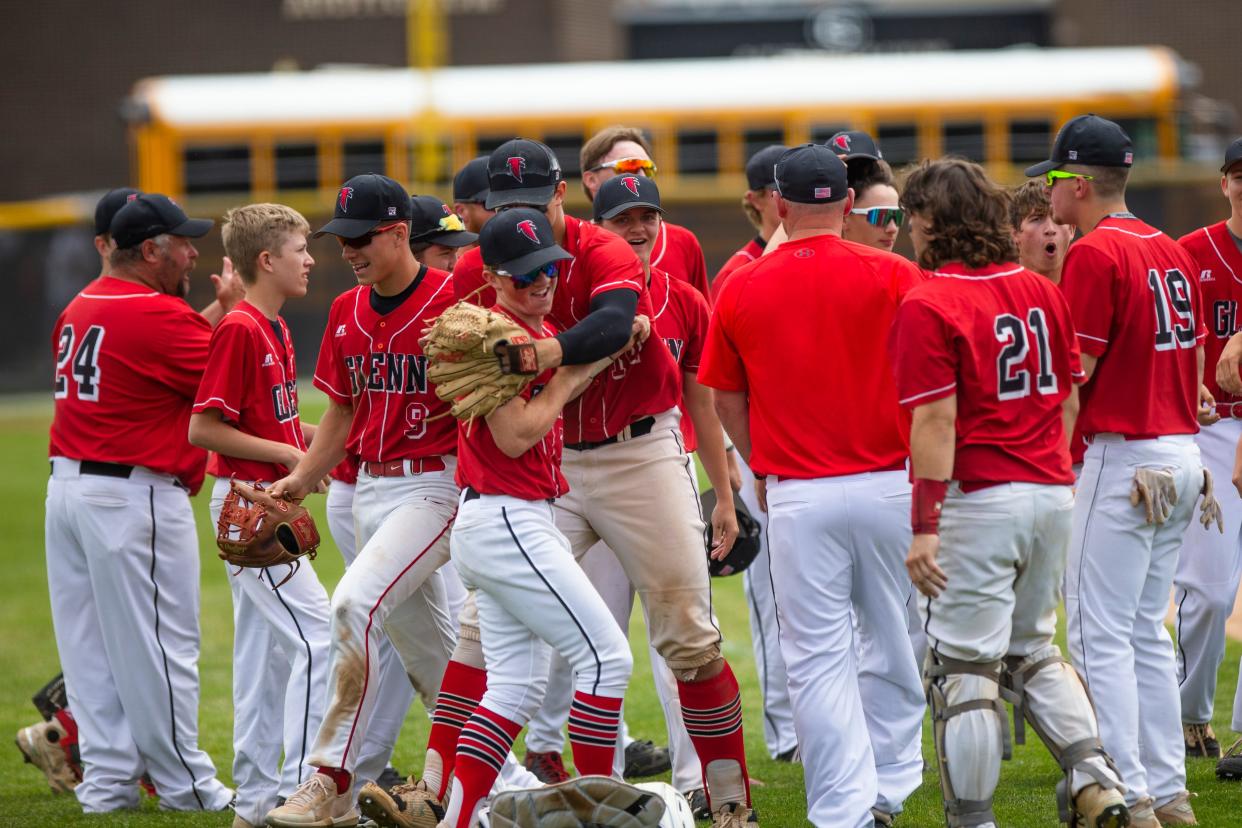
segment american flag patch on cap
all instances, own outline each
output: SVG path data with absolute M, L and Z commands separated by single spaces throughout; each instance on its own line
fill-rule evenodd
M 831 198 L 831 187 L 816 187 L 814 190 L 814 198 Z

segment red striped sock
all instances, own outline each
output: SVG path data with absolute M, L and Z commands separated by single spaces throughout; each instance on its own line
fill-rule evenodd
M 462 790 L 462 805 L 453 828 L 471 828 L 478 806 L 488 794 L 522 726 L 480 705 L 476 709 L 461 731 L 457 744 L 455 770 L 455 777 Z
M 750 794 L 745 755 L 739 687 L 727 663 L 719 674 L 707 680 L 695 682 L 677 682 L 686 729 L 700 758 L 704 782 L 710 802 L 715 806 L 745 799 L 743 804 L 750 805 Z
M 436 759 L 429 755 L 424 768 L 423 780 L 438 799 L 443 801 L 454 768 L 457 743 L 461 730 L 477 707 L 486 690 L 487 671 L 456 661 L 449 660 L 433 712 L 427 748 L 429 754 L 434 751 L 440 765 L 436 768 Z
M 573 753 L 574 765 L 580 775 L 601 775 L 608 776 L 612 774 L 623 699 L 593 695 L 575 690 L 569 714 L 568 733 Z

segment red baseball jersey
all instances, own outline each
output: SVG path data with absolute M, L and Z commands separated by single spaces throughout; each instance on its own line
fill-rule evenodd
M 204 478 L 207 453 L 190 445 L 187 436 L 191 409 L 207 359 L 212 327 L 181 298 L 160 293 L 140 284 L 103 275 L 84 288 L 62 312 L 53 329 L 54 383 L 54 417 L 50 432 L 49 456 L 140 466 L 176 477 L 192 494 L 198 491 Z
M 291 337 L 283 318 L 269 320 L 254 306 L 243 300 L 220 321 L 212 335 L 207 362 L 193 409 L 194 414 L 213 408 L 222 412 L 224 419 L 246 434 L 295 446 L 305 452 L 306 446 L 300 423 L 296 382 L 296 365 Z M 231 457 L 211 452 L 207 471 L 217 477 L 236 477 L 243 480 L 273 482 L 287 475 L 290 470 L 283 465 Z M 278 325 L 281 335 L 277 337 L 273 324 Z
M 585 392 L 565 408 L 564 438 L 570 443 L 597 442 L 617 433 L 635 420 L 673 408 L 681 397 L 677 367 L 664 344 L 652 337 L 637 350 L 622 356 L 592 381 Z M 598 293 L 627 288 L 639 293 L 638 313 L 651 317 L 653 313 L 641 263 L 628 244 L 618 236 L 590 223 L 565 215 L 565 236 L 560 245 L 575 258 L 562 264 L 549 320 L 559 332 L 567 330 L 589 314 L 591 301 Z M 453 273 L 454 293 L 462 298 L 484 285 L 480 253 L 476 247 L 455 264 Z M 486 288 L 474 301 L 485 302 L 489 294 L 494 305 L 494 291 Z
M 709 291 L 704 254 L 697 238 L 690 229 L 662 220 L 660 231 L 655 241 L 650 258 L 650 266 L 662 269 L 674 278 L 687 282 L 702 294 L 710 303 L 712 296 Z
M 704 297 L 687 282 L 674 279 L 662 270 L 652 267 L 648 286 L 654 313 L 652 319 L 653 333 L 666 343 L 681 372 L 679 379 L 686 374 L 697 375 L 705 341 L 710 311 Z M 682 414 L 680 425 L 685 442 L 685 451 L 691 452 L 697 449 L 697 439 L 683 399 L 679 404 Z
M 1118 433 L 1134 439 L 1197 432 L 1198 378 L 1195 349 L 1206 337 L 1201 306 L 1198 269 L 1190 255 L 1168 237 L 1136 218 L 1109 216 L 1070 248 L 1064 265 L 1061 286 L 1071 308 L 1081 350 L 1099 359 L 1090 381 L 1083 387 L 1079 420 L 1082 434 Z
M 359 461 L 356 455 L 349 454 L 328 474 L 332 479 L 340 481 L 347 484 L 356 484 L 359 471 Z
M 723 390 L 748 392 L 752 469 L 759 474 L 808 479 L 903 467 L 908 451 L 908 418 L 900 408 L 887 353 L 887 332 L 903 295 L 923 278 L 921 271 L 904 258 L 828 235 L 789 241 L 768 255 L 733 272 L 714 308 L 698 378 L 701 383 Z
M 742 266 L 759 258 L 763 253 L 767 243 L 760 237 L 756 236 L 729 258 L 720 269 L 711 283 L 711 295 L 713 300 L 717 299 L 726 281 L 727 276 Z
M 1238 314 L 1239 301 L 1242 297 L 1242 255 L 1232 237 L 1225 221 L 1199 229 L 1179 239 L 1178 243 L 1192 256 L 1196 263 L 1202 303 L 1204 321 L 1208 334 L 1204 342 L 1205 354 L 1204 382 L 1219 404 L 1233 408 L 1232 404 L 1242 402 L 1242 396 L 1231 395 L 1221 390 L 1216 380 L 1216 365 L 1226 341 L 1240 329 Z M 1238 413 L 1242 415 L 1242 406 L 1238 406 Z M 1222 407 L 1222 413 L 1229 410 Z
M 952 477 L 968 488 L 1007 482 L 1072 484 L 1074 480 L 1062 416 L 1062 405 L 1073 385 L 1085 379 L 1068 305 L 1055 284 L 1013 262 L 972 269 L 955 262 L 947 264 L 905 297 L 890 334 L 890 352 L 901 404 L 912 409 L 955 394 L 957 399 L 957 440 Z
M 553 426 L 541 440 L 517 458 L 511 458 L 498 448 L 486 420 L 477 418 L 470 427 L 461 422 L 458 428 L 458 464 L 456 478 L 460 486 L 468 486 L 482 494 L 510 496 L 526 500 L 541 500 L 558 497 L 566 493 L 569 487 L 561 471 L 563 439 L 563 416 L 559 416 Z M 556 330 L 546 321 L 539 332 L 498 305 L 492 309 L 511 319 L 537 340 L 555 335 Z M 522 391 L 521 396 L 528 401 L 539 393 L 552 377 L 554 371 L 546 370 Z
M 364 463 L 449 455 L 456 451 L 456 429 L 447 404 L 439 400 L 427 379 L 427 361 L 418 342 L 424 328 L 454 302 L 450 273 L 426 268 L 418 286 L 398 307 L 385 314 L 376 313 L 370 302 L 371 287 L 360 286 L 344 293 L 333 302 L 315 370 L 314 384 L 340 405 L 353 405 L 354 413 L 346 450 Z

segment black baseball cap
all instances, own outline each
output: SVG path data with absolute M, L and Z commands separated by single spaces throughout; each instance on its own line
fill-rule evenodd
M 490 154 L 487 169 L 490 189 L 485 204 L 488 210 L 514 205 L 544 207 L 552 200 L 557 184 L 564 178 L 558 158 L 549 147 L 537 141 L 518 138 L 504 143 Z
M 109 233 L 112 220 L 118 211 L 128 203 L 141 194 L 141 191 L 134 188 L 124 187 L 111 190 L 102 197 L 97 204 L 94 215 L 95 235 L 101 235 Z
M 456 202 L 485 204 L 490 188 L 488 177 L 488 156 L 481 156 L 471 160 L 456 173 L 453 180 L 453 200 Z
M 776 161 L 788 148 L 783 145 L 769 145 L 753 154 L 746 164 L 745 171 L 749 190 L 757 190 L 775 186 L 774 169 Z
M 314 233 L 312 237 L 330 234 L 347 239 L 360 238 L 382 224 L 411 220 L 410 196 L 398 182 L 384 175 L 368 173 L 353 177 L 345 182 L 338 192 L 334 209 L 334 217 L 329 223 Z
M 643 176 L 626 174 L 608 179 L 600 187 L 593 201 L 593 216 L 596 221 L 610 219 L 627 210 L 636 207 L 651 208 L 663 213 L 660 194 L 654 179 Z
M 1221 173 L 1227 173 L 1230 167 L 1242 160 L 1242 136 L 1232 142 L 1225 152 L 1224 163 L 1221 168 Z
M 410 242 L 437 244 L 455 248 L 467 246 L 476 242 L 479 235 L 467 231 L 459 216 L 437 197 L 429 195 L 411 197 L 411 208 L 412 218 Z
M 551 225 L 544 212 L 528 207 L 517 207 L 499 213 L 485 224 L 479 235 L 480 252 L 484 263 L 491 269 L 515 275 L 527 274 L 551 262 L 574 258 L 556 243 Z
M 883 156 L 874 138 L 868 133 L 858 130 L 839 131 L 829 138 L 826 144 L 834 153 L 846 160 L 851 160 L 855 158 L 864 158 L 872 160 L 881 160 Z
M 1131 167 L 1134 157 L 1132 140 L 1116 122 L 1092 114 L 1076 116 L 1061 127 L 1054 141 L 1050 159 L 1028 167 L 1025 171 L 1026 177 L 1036 177 L 1068 164 L 1110 167 Z
M 829 148 L 823 145 L 809 143 L 789 149 L 780 156 L 775 165 L 774 175 L 777 192 L 786 200 L 799 203 L 822 204 L 837 202 L 845 198 L 848 192 L 848 178 L 845 163 Z
M 138 194 L 119 209 L 113 217 L 109 227 L 110 234 L 120 249 L 135 247 L 146 240 L 165 234 L 194 238 L 203 237 L 215 223 L 211 219 L 190 219 L 179 206 L 164 194 Z

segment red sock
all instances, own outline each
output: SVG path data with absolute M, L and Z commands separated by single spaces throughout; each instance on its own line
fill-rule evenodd
M 352 775 L 344 769 L 336 768 L 318 767 L 317 772 L 327 776 L 334 782 L 338 796 L 350 790 L 352 783 Z
M 460 732 L 479 704 L 486 689 L 486 671 L 457 661 L 449 660 L 432 716 L 432 725 L 428 739 L 428 750 L 437 752 L 441 760 L 441 776 L 437 789 L 433 792 L 437 799 L 443 801 L 454 768 L 456 747 Z
M 569 713 L 568 734 L 572 749 L 575 768 L 580 775 L 596 775 L 611 776 L 621 713 L 622 699 L 588 694 L 581 691 L 575 691 Z
M 750 806 L 750 794 L 745 755 L 739 687 L 727 662 L 722 671 L 714 677 L 700 682 L 677 682 L 686 729 L 699 756 L 705 785 L 710 801 L 711 789 L 708 779 L 708 764 L 718 760 L 733 760 L 739 764 L 745 792 L 746 805 Z
M 454 828 L 471 828 L 477 806 L 488 794 L 522 726 L 480 705 L 476 709 L 461 731 L 456 748 L 455 777 L 462 790 L 462 804 Z

